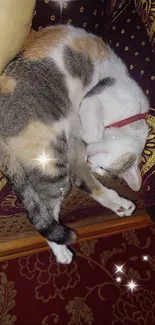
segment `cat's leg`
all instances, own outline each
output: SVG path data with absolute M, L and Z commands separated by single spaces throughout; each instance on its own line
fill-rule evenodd
M 75 241 L 76 237 L 75 232 L 59 223 L 58 219 L 60 206 L 62 199 L 62 193 L 61 188 L 65 187 L 68 177 L 68 170 L 66 170 L 66 161 L 60 160 L 60 166 L 57 167 L 57 176 L 50 177 L 42 168 L 38 169 L 36 164 L 36 168 L 29 167 L 21 165 L 3 139 L 0 138 L 0 149 L 1 155 L 0 164 L 0 168 L 3 172 L 10 180 L 16 193 L 21 200 L 28 212 L 28 216 L 30 221 L 35 227 L 49 242 L 54 242 L 64 248 L 67 244 Z M 58 253 L 59 257 L 57 258 L 61 263 L 65 262 L 69 263 L 71 260 L 71 253 L 69 258 L 65 259 Z M 57 148 L 58 152 L 62 151 L 62 156 L 64 156 L 64 143 L 59 142 L 60 146 L 57 143 Z M 64 250 L 66 255 L 67 248 Z M 62 145 L 62 149 L 59 147 Z
M 50 177 L 43 177 L 43 175 L 36 177 L 37 171 L 33 171 L 33 177 L 29 175 L 29 179 L 31 179 L 31 183 L 33 180 L 33 186 L 38 196 L 40 206 L 47 212 L 41 215 L 40 215 L 38 220 L 35 220 L 30 216 L 32 224 L 35 224 L 36 229 L 44 236 L 49 246 L 52 250 L 56 258 L 57 262 L 67 264 L 71 263 L 73 257 L 72 253 L 67 246 L 68 245 L 75 242 L 76 238 L 76 233 L 66 226 L 61 224 L 59 221 L 59 215 L 61 203 L 63 199 L 62 190 L 62 182 L 64 186 L 64 182 L 60 181 L 61 184 L 53 182 L 54 179 Z
M 58 263 L 66 264 L 70 264 L 73 258 L 73 254 L 67 246 L 68 245 L 60 245 L 54 242 L 47 240 L 47 242 L 49 246 L 53 252 L 55 256 Z M 59 218 L 59 214 L 60 210 L 61 201 L 60 199 L 57 203 L 53 201 L 53 198 L 50 203 L 50 209 L 53 209 L 54 211 L 54 217 L 58 222 Z
M 34 193 L 36 193 L 36 204 L 31 213 L 29 208 L 29 204 L 27 207 L 29 212 L 29 217 L 30 221 L 34 224 L 36 228 L 40 233 L 46 240 L 49 246 L 53 252 L 55 256 L 58 263 L 62 263 L 67 264 L 71 263 L 73 257 L 72 253 L 67 246 L 68 245 L 75 242 L 76 238 L 76 233 L 69 228 L 59 222 L 59 214 L 60 206 L 62 201 L 62 197 L 61 188 L 56 191 L 55 192 L 54 196 L 50 195 L 53 189 L 52 180 L 50 185 L 50 178 L 49 178 L 47 186 L 45 184 L 47 180 L 43 181 L 43 176 L 36 178 L 36 188 L 34 183 L 34 188 L 32 193 L 30 190 L 31 201 L 33 203 Z M 35 173 L 33 170 L 33 176 Z M 56 196 L 59 195 L 59 197 Z
M 73 255 L 67 247 L 67 246 L 75 241 L 76 235 L 74 231 L 63 225 L 59 221 L 59 216 L 61 203 L 64 197 L 67 186 L 69 179 L 69 171 L 67 157 L 67 147 L 66 140 L 64 134 L 57 136 L 56 142 L 51 145 L 54 151 L 54 155 L 55 161 L 51 169 L 45 166 L 44 170 L 40 169 L 30 170 L 27 172 L 29 181 L 30 181 L 38 195 L 38 196 L 48 212 L 48 218 L 46 219 L 44 218 L 40 219 L 41 233 L 46 239 L 50 247 L 55 255 L 58 262 L 63 263 L 70 264 Z M 57 225 L 51 228 L 50 223 Z M 51 155 L 52 158 L 52 152 Z
M 75 153 L 72 152 L 72 156 L 70 158 L 71 169 L 71 173 L 72 179 L 76 186 L 89 194 L 91 197 L 104 206 L 110 209 L 120 216 L 128 216 L 132 214 L 136 206 L 130 201 L 119 196 L 116 191 L 109 189 L 104 186 L 98 181 L 95 178 L 92 174 L 89 168 L 84 160 L 85 158 L 85 148 L 84 143 L 81 142 L 80 139 L 73 139 L 72 146 L 77 148 Z
M 104 206 L 110 209 L 115 212 L 115 213 L 121 217 L 126 216 L 130 216 L 133 212 L 135 210 L 135 206 L 134 203 L 129 200 L 123 198 L 118 195 L 116 191 L 109 189 L 103 186 L 99 183 L 98 186 L 98 188 L 93 190 L 90 196 L 98 202 Z
M 77 187 L 78 187 L 83 190 L 87 193 L 94 199 L 101 204 L 107 208 L 111 209 L 113 211 L 118 215 L 121 217 L 124 216 L 130 216 L 133 212 L 135 209 L 135 205 L 129 200 L 123 198 L 118 195 L 116 191 L 107 188 L 97 181 L 90 171 L 86 165 L 82 165 L 78 167 L 79 173 L 77 173 L 77 177 L 75 180 L 75 174 L 74 177 L 74 181 Z M 79 171 L 82 170 L 82 173 Z

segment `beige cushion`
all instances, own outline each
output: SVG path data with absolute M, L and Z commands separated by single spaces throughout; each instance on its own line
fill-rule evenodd
M 5 66 L 10 60 L 14 58 L 22 47 L 29 33 L 31 27 L 33 12 L 35 5 L 36 0 L 0 0 L 0 74 L 1 74 Z

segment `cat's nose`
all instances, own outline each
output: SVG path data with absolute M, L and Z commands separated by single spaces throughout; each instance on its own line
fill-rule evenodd
M 89 160 L 89 156 L 87 159 L 87 164 L 88 166 L 92 166 L 92 164 Z

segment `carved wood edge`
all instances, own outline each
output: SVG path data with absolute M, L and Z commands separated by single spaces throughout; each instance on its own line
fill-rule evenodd
M 95 216 L 86 218 L 73 223 L 68 224 L 71 228 L 75 229 L 78 235 L 78 242 L 86 241 L 97 238 L 106 237 L 111 235 L 118 234 L 125 231 L 151 226 L 153 223 L 146 211 L 142 210 L 141 212 L 132 216 L 117 219 L 108 221 L 103 221 L 103 216 Z M 7 242 L 0 243 L 0 262 L 12 259 L 45 251 L 49 249 L 48 245 L 46 243 L 45 239 L 38 234 L 31 237 L 22 238 L 14 240 Z

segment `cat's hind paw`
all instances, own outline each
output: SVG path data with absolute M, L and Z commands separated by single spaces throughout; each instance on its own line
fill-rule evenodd
M 73 253 L 68 249 L 66 245 L 59 245 L 53 242 L 47 241 L 55 256 L 56 256 L 56 260 L 58 263 L 65 264 L 70 264 L 72 261 L 73 257 Z
M 65 246 L 65 247 L 61 253 L 57 254 L 56 259 L 58 263 L 65 264 L 70 264 L 72 261 L 73 257 L 73 253 Z

